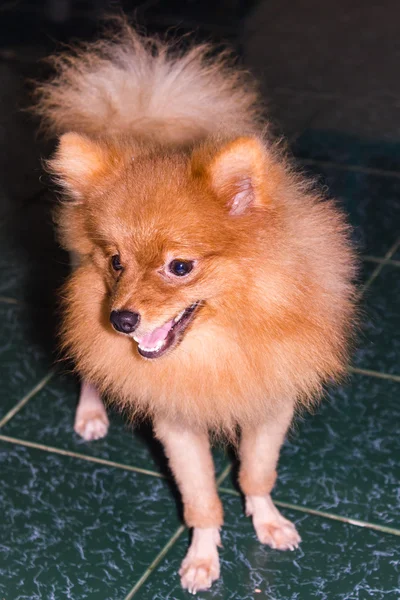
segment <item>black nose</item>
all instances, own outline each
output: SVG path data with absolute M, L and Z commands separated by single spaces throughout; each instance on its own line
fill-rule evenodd
M 137 327 L 139 323 L 140 319 L 140 314 L 129 311 L 122 311 L 112 310 L 110 317 L 110 321 L 112 325 L 117 331 L 128 334 L 133 332 Z

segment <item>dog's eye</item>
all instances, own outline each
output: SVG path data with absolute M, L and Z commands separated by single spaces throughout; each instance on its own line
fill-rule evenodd
M 193 261 L 187 261 L 179 259 L 175 259 L 169 263 L 168 267 L 170 272 L 176 276 L 181 277 L 188 275 L 192 271 L 193 267 Z
M 123 267 L 120 261 L 120 257 L 117 253 L 117 255 L 113 255 L 111 259 L 112 268 L 116 271 L 119 271 L 123 269 Z

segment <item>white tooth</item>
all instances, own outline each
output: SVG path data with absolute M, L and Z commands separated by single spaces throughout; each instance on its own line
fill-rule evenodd
M 163 340 L 159 342 L 158 341 L 157 345 L 151 348 L 146 347 L 142 346 L 139 343 L 139 348 L 144 351 L 147 352 L 153 352 L 157 351 L 164 345 L 165 341 L 166 340 Z
M 174 318 L 174 322 L 176 322 L 180 320 L 184 314 L 185 313 L 185 309 L 183 310 Z

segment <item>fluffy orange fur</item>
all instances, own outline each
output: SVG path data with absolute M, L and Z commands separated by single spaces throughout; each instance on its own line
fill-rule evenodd
M 349 228 L 341 211 L 314 186 L 294 172 L 283 155 L 260 132 L 259 114 L 253 88 L 242 84 L 247 78 L 223 60 L 210 60 L 207 48 L 194 48 L 183 55 L 158 41 L 143 39 L 125 24 L 121 35 L 56 59 L 57 77 L 40 88 L 40 109 L 52 131 L 64 134 L 49 166 L 67 196 L 58 209 L 57 220 L 63 245 L 79 257 L 79 265 L 64 287 L 62 342 L 65 352 L 73 359 L 80 374 L 133 414 L 145 414 L 231 435 L 238 426 L 249 426 L 280 410 L 281 403 L 296 401 L 298 406 L 309 404 L 329 380 L 344 375 L 348 358 L 348 344 L 355 321 L 355 256 L 349 240 Z M 148 361 L 138 354 L 136 341 L 115 331 L 109 321 L 111 309 L 131 310 L 141 314 L 141 331 L 154 330 L 199 299 L 202 305 L 179 345 L 160 358 Z M 197 261 L 190 276 L 170 281 L 160 275 L 160 270 L 171 257 Z M 112 271 L 110 258 L 119 253 L 124 270 L 119 274 Z

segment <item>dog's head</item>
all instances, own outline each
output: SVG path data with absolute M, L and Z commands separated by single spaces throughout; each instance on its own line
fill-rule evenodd
M 142 147 L 129 141 L 114 143 L 91 139 L 71 133 L 63 136 L 50 168 L 69 197 L 60 206 L 57 218 L 62 241 L 67 249 L 79 255 L 81 276 L 82 295 L 106 307 L 108 325 L 123 335 L 132 337 L 137 343 L 139 354 L 148 359 L 157 358 L 172 350 L 183 338 L 188 329 L 196 326 L 215 315 L 230 314 L 230 319 L 243 319 L 243 304 L 248 287 L 260 265 L 258 240 L 265 242 L 266 231 L 276 232 L 276 212 L 271 201 L 272 191 L 281 175 L 275 164 L 269 164 L 262 143 L 252 138 L 241 138 L 225 144 L 215 143 L 193 151 L 168 151 L 157 148 Z M 82 286 L 82 271 L 94 273 L 104 282 L 103 292 L 96 286 Z

